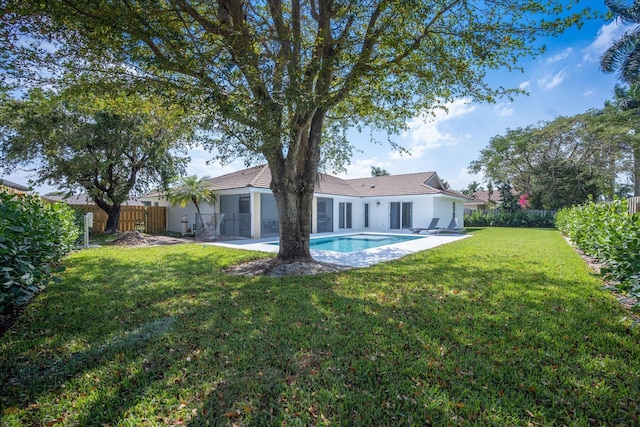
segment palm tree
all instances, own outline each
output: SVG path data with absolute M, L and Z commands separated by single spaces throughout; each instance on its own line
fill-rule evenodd
M 471 197 L 475 197 L 475 196 L 478 191 L 482 191 L 483 189 L 479 183 L 475 181 L 474 181 L 468 185 L 467 188 L 460 191 L 461 193 Z
M 190 202 L 194 203 L 202 228 L 204 228 L 204 222 L 200 210 L 199 203 L 204 202 L 214 205 L 214 221 L 215 219 L 215 205 L 217 197 L 209 182 L 209 177 L 205 176 L 198 178 L 196 174 L 190 176 L 182 177 L 178 180 L 176 188 L 169 190 L 168 195 L 168 199 L 174 206 L 179 203 L 180 207 L 184 207 Z M 217 230 L 217 224 L 214 225 Z
M 630 84 L 637 83 L 640 79 L 640 26 L 635 26 L 627 31 L 609 47 L 602 57 L 600 63 L 602 71 L 609 73 L 619 71 L 621 79 Z M 624 23 L 640 24 L 640 2 L 634 1 L 632 5 L 626 6 L 622 0 L 605 0 L 605 3 L 611 12 Z
M 390 175 L 390 173 L 384 169 L 380 167 L 372 166 L 371 169 L 371 176 L 375 177 L 380 176 L 386 176 Z

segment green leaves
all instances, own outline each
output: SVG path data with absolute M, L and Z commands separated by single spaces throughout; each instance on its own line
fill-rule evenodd
M 637 284 L 640 271 L 640 214 L 629 215 L 626 200 L 616 200 L 610 203 L 590 203 L 560 210 L 556 216 L 556 227 L 564 234 L 568 236 L 575 245 L 587 254 L 596 258 L 605 265 L 600 274 L 617 282 L 618 287 L 640 297 L 640 288 Z
M 49 204 L 38 197 L 26 194 L 19 197 L 0 190 L 0 266 L 0 314 L 10 305 L 20 305 L 25 303 L 51 280 L 58 281 L 52 274 L 64 271 L 63 267 L 54 266 L 73 248 L 80 231 L 75 224 L 75 215 L 68 206 L 61 204 Z
M 494 136 L 487 147 L 481 151 L 479 158 L 470 164 L 469 169 L 474 172 L 483 172 L 486 177 L 497 182 L 511 182 L 518 193 L 528 193 L 530 206 L 535 209 L 555 209 L 585 202 L 590 195 L 595 198 L 601 195 L 611 196 L 613 192 L 612 183 L 619 172 L 618 164 L 626 154 L 617 141 L 613 140 L 603 133 L 601 128 L 607 124 L 601 111 L 590 111 L 571 117 L 561 117 L 551 121 L 507 131 L 504 135 Z
M 6 133 L 0 144 L 1 166 L 33 165 L 35 161 L 41 165 L 38 171 L 38 183 L 52 183 L 71 191 L 80 190 L 87 193 L 96 204 L 110 216 L 108 232 L 116 230 L 119 207 L 132 192 L 143 193 L 167 182 L 172 177 L 183 173 L 187 158 L 183 157 L 186 142 L 192 135 L 192 125 L 189 121 L 189 115 L 179 106 L 166 104 L 156 98 L 118 91 L 110 93 L 93 92 L 78 94 L 68 90 L 58 93 L 33 90 L 25 100 L 12 100 L 0 105 L 0 117 L 4 122 Z

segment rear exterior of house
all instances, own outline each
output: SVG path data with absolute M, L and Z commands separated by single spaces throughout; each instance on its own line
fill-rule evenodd
M 418 173 L 345 180 L 326 174 L 321 174 L 315 189 L 312 212 L 312 233 L 361 231 L 382 232 L 407 232 L 412 228 L 426 227 L 434 217 L 439 218 L 439 227 L 446 227 L 452 218 L 456 218 L 459 228 L 463 226 L 463 203 L 470 198 L 458 193 L 444 189 L 440 180 L 435 172 Z M 268 166 L 263 165 L 224 175 L 209 180 L 218 198 L 216 206 L 200 205 L 204 223 L 214 226 L 219 236 L 229 239 L 279 237 L 277 209 L 275 199 L 269 187 L 271 176 Z M 185 214 L 189 230 L 196 225 L 196 209 L 192 203 L 183 208 L 171 205 L 161 193 L 153 193 L 139 198 L 142 203 L 167 207 L 167 230 L 180 232 L 184 230 L 183 223 Z

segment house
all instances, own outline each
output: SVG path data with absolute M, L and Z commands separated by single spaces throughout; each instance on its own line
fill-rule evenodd
M 493 209 L 496 205 L 501 199 L 500 191 L 494 189 L 490 195 L 487 190 L 482 190 L 476 191 L 473 196 L 472 200 L 468 200 L 464 202 L 464 209 L 472 211 L 473 210 L 482 210 Z
M 463 203 L 472 199 L 457 192 L 445 189 L 435 171 L 409 174 L 383 176 L 355 179 L 344 179 L 321 173 L 315 188 L 312 211 L 312 233 L 364 230 L 383 232 L 407 232 L 410 228 L 426 227 L 433 217 L 440 218 L 440 227 L 445 227 L 455 217 L 462 228 Z M 215 219 L 219 235 L 230 238 L 247 238 L 276 237 L 279 233 L 279 224 L 275 198 L 270 189 L 271 173 L 268 165 L 261 165 L 209 179 L 218 198 L 214 207 L 203 203 L 200 208 L 206 223 Z M 163 194 L 156 192 L 138 198 L 142 203 L 167 206 L 167 222 L 169 231 L 180 231 L 186 214 L 191 228 L 195 223 L 195 208 L 192 203 L 183 208 L 171 205 Z
M 0 187 L 12 194 L 23 194 L 29 192 L 30 190 L 29 188 L 2 178 L 0 178 Z
M 79 194 L 77 195 L 48 195 L 40 196 L 44 199 L 50 202 L 63 202 L 69 205 L 95 205 L 94 201 L 91 198 L 88 194 Z M 143 203 L 137 199 L 129 196 L 129 199 L 122 203 L 122 206 L 143 206 Z

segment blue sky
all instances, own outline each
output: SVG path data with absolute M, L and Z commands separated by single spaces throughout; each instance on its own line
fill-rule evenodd
M 440 111 L 426 121 L 420 116 L 410 121 L 408 131 L 393 139 L 411 151 L 410 155 L 393 152 L 388 144 L 372 144 L 368 133 L 349 132 L 349 137 L 356 150 L 346 173 L 338 176 L 346 178 L 370 177 L 371 166 L 382 167 L 392 174 L 435 171 L 455 189 L 464 189 L 473 179 L 484 184 L 483 177 L 469 174 L 467 168 L 470 162 L 478 158 L 480 150 L 487 146 L 492 136 L 502 134 L 507 130 L 554 119 L 559 116 L 568 116 L 603 106 L 606 100 L 611 99 L 618 76 L 603 74 L 599 69 L 599 57 L 625 30 L 624 26 L 614 21 L 593 20 L 585 23 L 581 29 L 570 29 L 558 38 L 544 40 L 547 50 L 543 56 L 523 61 L 524 72 L 493 71 L 487 78 L 490 84 L 524 88 L 529 95 L 520 95 L 513 100 L 503 99 L 494 104 L 474 104 L 465 99 L 459 99 L 450 104 L 448 113 Z M 194 150 L 190 153 L 192 160 L 187 170 L 188 174 L 215 176 L 243 169 L 245 164 L 240 159 L 224 166 L 206 163 L 211 154 L 203 150 Z M 4 178 L 24 185 L 28 185 L 29 173 L 18 171 Z M 603 1 L 595 0 L 585 3 L 601 10 L 606 11 Z M 52 191 L 51 187 L 39 187 L 40 192 Z

